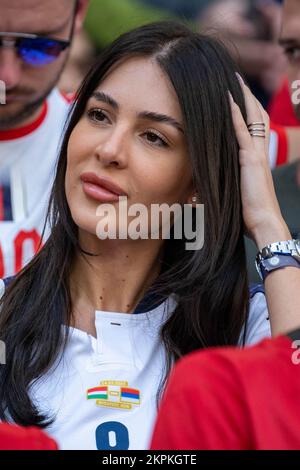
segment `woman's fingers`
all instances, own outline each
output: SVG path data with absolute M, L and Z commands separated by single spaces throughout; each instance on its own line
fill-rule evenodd
M 240 151 L 253 151 L 253 142 L 239 107 L 234 101 L 232 96 L 229 91 L 230 106 L 231 104 L 232 117 L 238 143 L 239 143 Z
M 239 153 L 239 159 L 241 171 L 241 195 L 243 210 L 243 215 L 246 231 L 254 240 L 261 228 L 265 227 L 268 220 L 281 219 L 280 211 L 276 197 L 269 165 L 268 151 L 269 133 L 269 119 L 267 114 L 248 88 L 241 81 L 241 85 L 244 94 L 247 113 L 247 125 L 239 107 L 234 101 L 231 95 L 229 94 L 232 113 L 232 117 L 238 143 L 240 148 Z M 250 134 L 248 127 L 249 123 L 263 123 L 256 125 L 260 128 L 265 128 L 265 137 L 254 136 Z
M 245 84 L 243 80 L 239 74 L 236 75 L 240 83 L 244 96 L 246 108 L 247 116 L 247 125 L 257 123 L 261 124 L 255 124 L 256 127 L 260 128 L 264 127 L 261 125 L 264 125 L 265 137 L 259 136 L 252 136 L 254 146 L 258 152 L 266 152 L 267 142 L 266 144 L 267 133 L 266 131 L 268 126 L 267 125 L 266 119 L 262 110 L 263 108 L 259 106 L 258 102 L 250 90 Z
M 263 118 L 265 125 L 266 138 L 265 139 L 265 150 L 267 157 L 269 163 L 269 155 L 270 135 L 270 119 L 268 114 L 265 110 L 260 102 L 256 99 L 257 103 L 257 104 L 260 108 Z

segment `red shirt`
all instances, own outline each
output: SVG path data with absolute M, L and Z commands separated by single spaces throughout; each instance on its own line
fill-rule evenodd
M 242 349 L 231 348 L 213 349 L 194 353 L 186 357 L 175 367 L 162 403 L 152 442 L 152 450 L 248 450 L 271 449 L 300 449 L 300 379 L 299 350 L 293 349 L 291 340 L 286 337 L 278 337 L 277 339 L 265 340 L 255 346 Z
M 57 444 L 43 432 L 40 429 L 32 427 L 25 428 L 18 426 L 2 423 L 0 426 L 0 450 L 57 450 Z
M 288 127 L 296 127 L 300 126 L 300 123 L 296 116 L 291 100 L 288 81 L 286 79 L 282 85 L 280 89 L 275 95 L 272 100 L 269 106 L 269 113 L 271 121 L 275 124 Z

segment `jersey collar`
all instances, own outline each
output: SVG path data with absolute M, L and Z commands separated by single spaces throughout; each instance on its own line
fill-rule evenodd
M 144 297 L 140 302 L 133 313 L 133 314 L 137 314 L 146 313 L 155 309 L 164 302 L 167 298 L 167 297 L 162 298 L 161 296 L 157 295 L 153 289 L 149 289 L 146 293 Z
M 30 134 L 40 127 L 44 120 L 45 120 L 48 110 L 48 106 L 47 101 L 45 101 L 42 108 L 41 112 L 37 118 L 34 121 L 27 125 L 14 129 L 2 131 L 0 131 L 0 141 L 9 141 L 24 137 Z

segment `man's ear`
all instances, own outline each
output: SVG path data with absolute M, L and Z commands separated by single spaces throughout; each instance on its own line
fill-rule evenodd
M 74 30 L 74 33 L 78 33 L 82 28 L 83 23 L 89 6 L 90 0 L 77 0 L 76 14 Z

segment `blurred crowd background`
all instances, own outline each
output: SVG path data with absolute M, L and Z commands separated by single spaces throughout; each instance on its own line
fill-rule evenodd
M 99 0 L 92 0 L 85 23 L 84 31 L 75 39 L 72 49 L 68 66 L 61 80 L 60 87 L 67 92 L 72 92 L 78 87 L 82 78 L 98 53 L 109 43 L 123 32 L 147 22 L 168 19 L 178 19 L 190 25 L 194 30 L 213 33 L 223 40 L 232 52 L 256 95 L 264 105 L 268 106 L 273 95 L 280 87 L 286 66 L 286 59 L 281 48 L 277 42 L 280 30 L 281 16 L 281 1 L 270 0 Z

